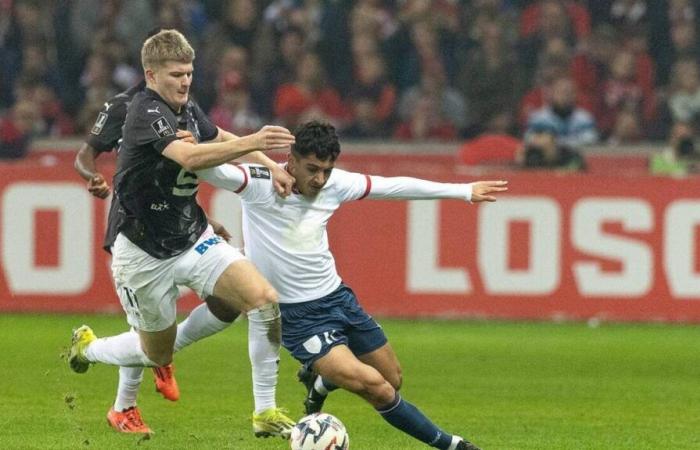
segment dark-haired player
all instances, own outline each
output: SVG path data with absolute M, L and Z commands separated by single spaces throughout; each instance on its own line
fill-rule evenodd
M 238 192 L 242 199 L 243 227 L 246 254 L 278 292 L 282 318 L 282 344 L 303 366 L 300 376 L 309 390 L 305 404 L 307 414 L 319 411 L 328 392 L 338 386 L 363 397 L 392 426 L 435 448 L 454 450 L 478 450 L 476 446 L 458 436 L 444 432 L 398 393 L 402 380 L 399 362 L 382 329 L 375 320 L 363 310 L 351 289 L 341 281 L 329 248 L 326 226 L 334 212 L 345 202 L 364 199 L 459 199 L 473 202 L 496 201 L 494 194 L 507 190 L 505 181 L 487 181 L 464 184 L 440 183 L 406 177 L 379 177 L 347 172 L 334 167 L 341 148 L 334 128 L 327 124 L 310 121 L 295 131 L 296 141 L 289 154 L 286 169 L 297 180 L 292 195 L 281 202 L 276 194 L 264 167 L 247 165 L 218 167 L 198 172 L 198 176 L 217 186 Z

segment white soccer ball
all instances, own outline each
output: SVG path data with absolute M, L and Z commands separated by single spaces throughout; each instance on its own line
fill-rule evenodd
M 300 419 L 292 430 L 290 440 L 290 446 L 292 450 L 347 450 L 349 447 L 349 437 L 345 427 L 341 421 L 334 416 L 326 413 L 316 413 L 307 416 Z

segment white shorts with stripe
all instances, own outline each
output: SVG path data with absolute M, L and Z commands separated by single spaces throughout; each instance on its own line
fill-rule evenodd
M 214 233 L 212 227 L 210 225 L 192 247 L 181 254 L 167 259 L 159 259 L 150 255 L 137 246 L 122 234 L 118 234 L 112 249 L 112 272 L 117 293 L 130 325 L 140 330 L 153 332 L 164 330 L 176 322 L 176 303 L 179 296 L 178 286 L 186 286 L 194 290 L 200 298 L 204 299 L 212 294 L 216 281 L 230 264 L 245 258 L 240 251 L 229 245 L 221 238 Z

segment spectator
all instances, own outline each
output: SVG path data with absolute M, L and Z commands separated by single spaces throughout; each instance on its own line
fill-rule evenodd
M 673 23 L 671 27 L 671 33 L 672 51 L 676 59 L 695 57 L 696 58 L 700 57 L 700 52 L 698 44 L 697 22 L 686 20 Z
M 643 128 L 651 125 L 655 115 L 655 100 L 653 90 L 646 89 L 637 79 L 636 62 L 636 56 L 630 51 L 622 49 L 614 56 L 610 68 L 610 76 L 603 84 L 600 96 L 601 105 L 600 110 L 599 128 L 606 135 L 611 133 L 614 127 L 618 126 L 618 115 L 623 113 L 634 116 L 632 120 Z M 630 123 L 629 116 L 622 122 Z
M 515 58 L 504 39 L 503 23 L 497 20 L 490 20 L 482 24 L 482 31 L 478 37 L 477 45 L 461 62 L 455 84 L 458 90 L 463 94 L 469 105 L 473 107 L 476 123 L 482 127 L 482 131 L 499 134 L 506 134 L 514 132 L 515 120 L 515 106 L 520 95 L 521 81 L 518 76 L 519 72 Z
M 472 127 L 474 123 L 471 113 L 462 94 L 456 89 L 448 85 L 446 76 L 441 70 L 441 66 L 425 67 L 418 85 L 412 87 L 404 92 L 399 99 L 398 114 L 401 121 L 405 123 L 411 122 L 420 107 L 422 113 L 428 109 L 437 108 L 438 119 L 439 123 L 448 122 L 457 134 Z
M 664 175 L 681 177 L 693 173 L 697 173 L 700 169 L 700 154 L 695 143 L 693 128 L 687 124 L 679 123 L 673 126 L 668 147 L 662 151 L 652 155 L 650 159 L 650 172 L 655 175 Z
M 210 117 L 215 124 L 221 128 L 240 136 L 252 134 L 263 126 L 263 121 L 258 114 L 254 112 L 250 103 L 250 95 L 245 78 L 238 71 L 231 71 L 221 75 L 218 85 L 218 89 L 217 102 L 212 109 L 210 113 Z
M 268 60 L 257 59 L 255 68 L 251 78 L 251 88 L 258 111 L 267 116 L 273 116 L 274 96 L 277 88 L 282 85 L 293 81 L 297 63 L 305 52 L 306 42 L 302 30 L 294 27 L 289 27 L 282 32 L 276 42 L 274 49 Z
M 586 145 L 595 144 L 598 140 L 598 133 L 592 114 L 576 104 L 576 93 L 574 84 L 569 76 L 560 76 L 553 81 L 549 91 L 548 105 L 543 108 L 534 112 L 529 119 L 526 135 L 526 145 L 531 141 L 540 143 L 540 134 L 549 134 L 555 141 L 558 148 L 564 148 L 572 150 L 577 150 Z
M 570 73 L 576 84 L 577 92 L 590 98 L 595 98 L 601 90 L 603 82 L 608 72 L 608 68 L 614 56 L 621 46 L 621 41 L 615 28 L 605 24 L 595 27 L 589 39 L 587 45 L 579 47 L 571 62 Z M 597 116 L 597 111 L 593 111 Z
M 536 69 L 548 55 L 554 51 L 556 57 L 570 59 L 570 49 L 575 47 L 577 41 L 567 9 L 562 2 L 554 0 L 544 0 L 536 4 L 539 18 L 537 27 L 523 35 L 522 39 L 518 44 L 519 63 L 524 68 L 528 81 L 532 79 Z
M 546 129 L 542 129 L 544 130 L 531 132 L 528 136 L 524 147 L 521 153 L 517 154 L 516 159 L 524 168 L 537 169 L 553 169 L 579 171 L 585 169 L 585 162 L 580 153 L 571 147 L 560 143 L 557 135 L 553 131 Z
M 456 129 L 453 123 L 445 118 L 441 113 L 439 104 L 440 99 L 436 97 L 434 92 L 421 92 L 415 102 L 410 115 L 403 121 L 398 126 L 394 133 L 394 137 L 401 140 L 452 140 L 456 138 L 458 134 Z
M 274 111 L 277 119 L 290 129 L 301 123 L 313 120 L 328 121 L 340 130 L 346 126 L 351 118 L 350 113 L 337 91 L 328 85 L 325 80 L 325 74 L 320 61 L 318 55 L 312 52 L 305 52 L 297 62 L 295 69 L 296 76 L 294 81 L 281 85 L 277 90 L 275 98 Z
M 39 113 L 38 108 L 35 104 L 28 100 L 19 100 L 13 107 L 9 115 L 0 120 L 0 159 L 19 159 L 26 156 L 33 133 L 33 128 L 34 124 L 39 118 Z
M 520 21 L 520 33 L 521 37 L 526 38 L 531 37 L 539 33 L 551 34 L 553 31 L 559 36 L 564 30 L 561 28 L 565 22 L 571 23 L 572 30 L 576 39 L 581 39 L 586 38 L 590 35 L 591 29 L 591 20 L 590 15 L 587 9 L 575 1 L 569 0 L 541 0 L 532 3 L 522 11 Z
M 686 59 L 678 62 L 674 65 L 672 73 L 672 92 L 669 101 L 669 107 L 671 112 L 672 118 L 675 123 L 698 124 L 700 117 L 700 69 L 695 59 Z
M 71 5 L 71 24 L 73 39 L 73 43 L 81 54 L 86 55 L 91 48 L 96 31 L 101 30 L 127 44 L 129 55 L 133 58 L 137 58 L 140 54 L 141 44 L 147 36 L 148 31 L 154 28 L 156 22 L 151 2 L 145 2 L 141 0 L 106 0 L 98 2 L 91 0 L 72 0 Z
M 349 101 L 353 110 L 353 121 L 350 127 L 344 134 L 349 137 L 365 138 L 385 136 L 391 128 L 391 123 L 395 110 L 397 95 L 395 87 L 386 79 L 386 68 L 382 57 L 375 53 L 357 61 L 356 80 L 349 96 Z

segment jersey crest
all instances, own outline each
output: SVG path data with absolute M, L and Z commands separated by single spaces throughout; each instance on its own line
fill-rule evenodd
M 99 112 L 98 116 L 94 125 L 91 130 L 91 133 L 95 135 L 99 135 L 101 133 L 104 126 L 107 121 L 108 117 L 108 115 L 103 112 Z
M 151 123 L 151 126 L 158 136 L 162 138 L 163 137 L 170 136 L 174 134 L 173 129 L 165 118 L 166 117 L 161 117 L 155 121 Z
M 249 166 L 250 174 L 252 178 L 269 179 L 271 178 L 269 169 L 265 167 L 251 166 Z

